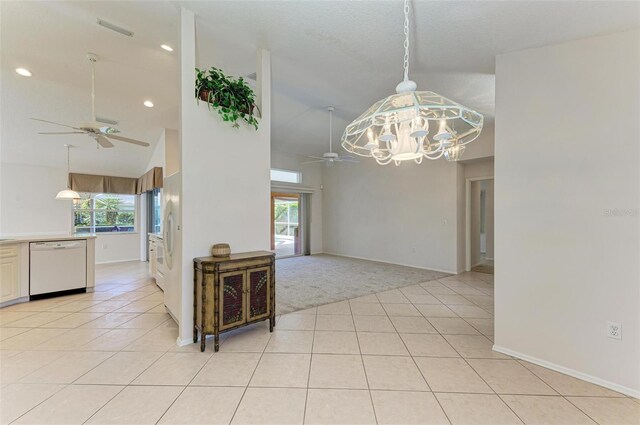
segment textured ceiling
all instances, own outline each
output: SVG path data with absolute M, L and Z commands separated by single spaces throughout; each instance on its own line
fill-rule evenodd
M 338 142 L 345 125 L 375 101 L 392 93 L 402 74 L 402 3 L 398 1 L 301 1 L 85 2 L 2 2 L 2 154 L 5 161 L 57 164 L 64 163 L 63 138 L 38 136 L 34 132 L 55 130 L 26 120 L 30 115 L 66 122 L 82 121 L 88 112 L 89 74 L 84 54 L 90 50 L 104 57 L 98 68 L 98 114 L 117 119 L 123 134 L 155 143 L 162 127 L 176 127 L 178 116 L 178 49 L 172 55 L 157 48 L 162 42 L 178 47 L 179 7 L 184 6 L 197 13 L 198 63 L 202 66 L 216 65 L 237 76 L 255 72 L 255 49 L 261 47 L 272 51 L 273 101 L 272 141 L 274 149 L 302 154 L 319 154 L 327 150 L 328 122 L 326 106 L 336 106 L 333 137 Z M 480 111 L 491 124 L 494 110 L 494 56 L 503 53 L 640 27 L 640 2 L 462 2 L 413 0 L 410 75 L 422 90 L 431 90 Z M 85 139 L 78 153 L 88 167 L 134 174 L 145 166 L 152 151 L 129 146 L 96 152 L 89 138 Z M 97 16 L 135 31 L 134 38 L 125 37 L 95 25 Z M 28 67 L 35 75 L 28 79 L 17 76 L 13 70 L 20 65 Z M 141 101 L 151 97 L 157 105 L 152 109 L 143 108 Z

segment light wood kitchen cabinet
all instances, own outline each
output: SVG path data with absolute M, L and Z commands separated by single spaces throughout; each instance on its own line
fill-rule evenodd
M 19 251 L 17 245 L 10 245 L 8 246 L 0 246 L 0 303 L 12 300 L 20 297 L 20 286 L 21 280 Z

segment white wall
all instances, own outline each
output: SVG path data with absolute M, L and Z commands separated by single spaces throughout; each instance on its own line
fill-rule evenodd
M 230 244 L 232 252 L 239 252 L 270 249 L 270 148 L 271 93 L 270 58 L 268 52 L 260 51 L 257 60 L 258 95 L 261 100 L 261 117 L 258 131 L 243 124 L 237 129 L 227 122 L 223 122 L 217 112 L 210 111 L 202 101 L 198 106 L 194 97 L 194 69 L 196 65 L 207 68 L 209 64 L 195 63 L 195 19 L 192 12 L 182 8 L 181 45 L 181 162 L 182 189 L 180 196 L 182 254 L 181 310 L 178 314 L 181 340 L 186 342 L 192 338 L 193 316 L 193 258 L 210 255 L 211 244 L 225 242 Z
M 481 133 L 476 140 L 464 146 L 466 147 L 462 157 L 463 161 L 477 160 L 483 158 L 489 158 L 494 156 L 494 125 L 492 124 L 485 124 Z
M 495 343 L 498 349 L 535 360 L 634 395 L 640 395 L 640 172 L 640 32 L 633 31 L 497 56 L 496 69 L 495 243 L 496 252 L 495 297 L 496 302 Z M 607 321 L 622 323 L 622 340 L 607 338 Z
M 309 158 L 291 154 L 274 151 L 271 152 L 271 167 L 276 168 L 302 172 L 302 187 L 314 189 L 310 196 L 311 208 L 310 221 L 310 246 L 311 254 L 315 254 L 323 252 L 323 232 L 322 221 L 323 205 L 322 201 L 323 197 L 323 192 L 321 188 L 323 175 L 323 171 L 326 167 L 322 164 L 302 164 L 302 162 L 309 161 Z M 286 192 L 286 191 L 278 189 L 277 192 Z
M 458 164 L 448 162 L 443 159 L 435 161 L 426 160 L 421 164 L 405 163 L 397 167 L 393 165 L 381 166 L 370 158 L 362 158 L 359 164 L 339 164 L 324 171 L 323 213 L 324 252 L 357 257 L 456 273 L 458 252 L 457 215 L 459 181 L 461 177 Z

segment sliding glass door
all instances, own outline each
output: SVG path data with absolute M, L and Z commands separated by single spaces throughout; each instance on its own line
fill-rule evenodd
M 301 255 L 302 251 L 301 196 L 296 194 L 272 193 L 271 200 L 272 217 L 271 232 L 271 247 L 276 253 L 276 257 L 279 258 L 290 256 Z

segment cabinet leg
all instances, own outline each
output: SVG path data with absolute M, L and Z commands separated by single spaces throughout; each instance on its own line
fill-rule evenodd
M 194 327 L 193 332 L 193 343 L 196 343 L 197 341 L 198 336 L 198 332 L 197 328 Z
M 219 351 L 219 335 L 217 334 L 215 335 L 214 336 L 214 351 L 217 352 Z
M 275 317 L 271 316 L 273 317 L 270 317 L 269 321 L 270 325 L 270 332 L 273 332 L 273 330 L 275 326 Z
M 201 341 L 200 348 L 201 352 L 204 352 L 205 350 L 206 338 L 206 334 L 202 334 L 201 337 Z

